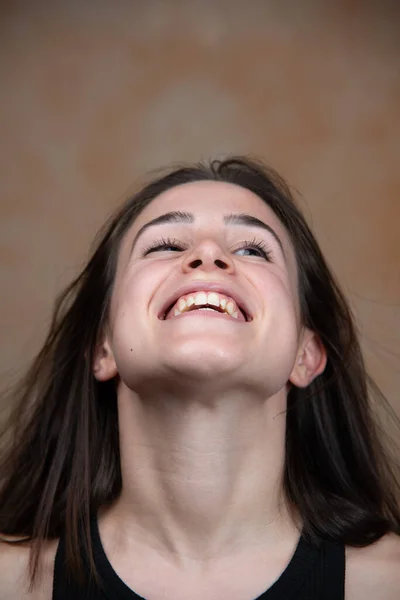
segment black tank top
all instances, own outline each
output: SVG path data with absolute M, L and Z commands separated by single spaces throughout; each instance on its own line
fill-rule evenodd
M 344 544 L 324 541 L 317 547 L 309 543 L 301 536 L 293 556 L 285 570 L 270 588 L 254 600 L 344 600 L 345 564 L 345 549 Z M 94 584 L 89 582 L 84 588 L 80 588 L 67 578 L 65 570 L 65 539 L 61 538 L 58 547 L 55 560 L 53 592 L 52 600 L 145 600 L 129 588 L 118 576 L 108 560 L 101 543 L 97 521 L 95 518 L 91 523 L 91 533 L 96 567 L 102 579 L 102 590 L 98 589 Z

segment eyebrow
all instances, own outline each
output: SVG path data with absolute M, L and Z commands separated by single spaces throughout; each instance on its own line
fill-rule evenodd
M 146 223 L 140 228 L 133 241 L 132 246 L 132 252 L 139 238 L 145 231 L 151 227 L 163 224 L 191 224 L 195 222 L 195 216 L 191 213 L 179 211 L 171 211 L 155 218 Z M 224 216 L 223 219 L 225 225 L 234 225 L 260 228 L 270 233 L 275 239 L 279 245 L 284 256 L 285 256 L 283 245 L 279 237 L 272 227 L 265 223 L 261 220 L 249 214 L 243 213 L 233 213 Z

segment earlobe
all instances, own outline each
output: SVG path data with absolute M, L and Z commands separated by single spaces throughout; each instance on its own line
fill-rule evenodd
M 98 381 L 106 381 L 111 379 L 116 376 L 118 372 L 113 354 L 107 338 L 97 345 L 94 355 L 93 368 L 93 374 Z
M 303 388 L 308 386 L 315 378 L 323 372 L 326 366 L 327 358 L 326 350 L 318 336 L 310 330 L 306 330 L 299 352 L 296 359 L 296 362 L 289 380 L 295 386 Z

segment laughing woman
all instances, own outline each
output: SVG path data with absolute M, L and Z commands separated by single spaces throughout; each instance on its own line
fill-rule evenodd
M 400 592 L 400 521 L 398 456 L 391 456 L 375 421 L 370 391 L 376 390 L 367 376 L 350 311 L 285 183 L 274 172 L 257 163 L 238 158 L 179 168 L 155 179 L 128 201 L 106 226 L 85 269 L 58 300 L 46 343 L 13 397 L 16 408 L 4 431 L 0 478 L 0 599 L 56 600 L 344 600 L 398 600 Z

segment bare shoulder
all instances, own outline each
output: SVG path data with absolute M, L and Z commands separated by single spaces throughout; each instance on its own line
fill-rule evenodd
M 364 548 L 346 547 L 346 591 L 345 596 L 346 600 L 358 600 L 362 598 L 366 600 L 398 600 L 400 587 L 400 536 L 392 533 L 383 536 L 380 540 Z
M 51 600 L 52 594 L 53 574 L 54 562 L 57 546 L 57 542 L 48 542 L 43 550 L 41 562 L 41 570 L 37 582 L 32 590 L 29 589 L 29 576 L 28 572 L 30 555 L 30 544 L 15 545 L 2 541 L 0 543 L 0 596 L 1 600 L 15 600 L 15 598 L 22 600 Z

